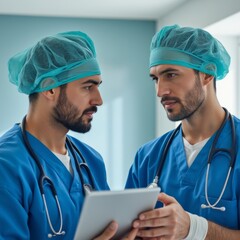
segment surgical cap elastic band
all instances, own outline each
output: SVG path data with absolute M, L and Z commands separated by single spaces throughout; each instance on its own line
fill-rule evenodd
M 40 92 L 49 90 L 57 87 L 64 84 L 83 78 L 95 75 L 99 75 L 101 74 L 99 66 L 97 60 L 95 58 L 85 61 L 81 61 L 77 63 L 74 63 L 66 67 L 59 68 L 50 72 L 47 73 L 41 76 L 37 79 L 35 80 L 33 88 L 38 90 L 34 91 L 36 92 Z M 23 92 L 25 93 L 30 90 L 22 88 L 17 90 L 21 91 L 19 92 Z M 56 81 L 60 78 L 61 82 Z
M 216 69 L 216 67 L 214 63 L 205 63 L 204 61 L 197 57 L 193 55 L 174 48 L 160 47 L 162 48 L 156 48 L 151 51 L 150 56 L 150 68 L 154 66 L 166 64 L 177 65 L 185 67 L 194 69 L 214 76 L 215 77 L 217 77 L 216 72 L 211 69 L 217 70 Z

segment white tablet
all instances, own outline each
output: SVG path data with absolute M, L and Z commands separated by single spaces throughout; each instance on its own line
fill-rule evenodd
M 84 202 L 81 214 L 75 235 L 74 240 L 90 240 L 97 236 L 101 234 L 102 232 L 107 226 L 111 221 L 115 220 L 119 225 L 117 233 L 113 239 L 119 239 L 130 231 L 133 220 L 137 219 L 138 215 L 142 212 L 153 209 L 156 203 L 158 194 L 160 192 L 160 188 L 141 188 L 139 189 L 129 189 L 117 191 L 96 191 L 92 192 L 86 196 Z

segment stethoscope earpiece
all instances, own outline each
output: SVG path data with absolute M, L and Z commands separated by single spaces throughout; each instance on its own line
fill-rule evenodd
M 226 211 L 226 208 L 224 207 L 216 207 L 211 205 L 201 204 L 201 208 L 203 209 L 210 208 L 215 210 Z
M 65 231 L 62 231 L 62 232 L 55 234 L 48 233 L 50 234 L 48 234 L 48 238 L 50 238 L 60 235 L 65 235 Z
M 53 236 L 50 232 L 48 235 L 48 238 L 52 238 Z

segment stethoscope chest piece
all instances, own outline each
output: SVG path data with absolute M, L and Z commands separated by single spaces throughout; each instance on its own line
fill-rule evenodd
M 208 157 L 208 161 L 206 173 L 205 184 L 205 196 L 207 204 L 201 204 L 201 208 L 203 209 L 207 209 L 209 208 L 215 210 L 225 211 L 227 209 L 223 206 L 221 207 L 217 207 L 217 205 L 220 201 L 221 200 L 224 193 L 232 170 L 236 159 L 236 136 L 234 123 L 232 115 L 224 108 L 225 112 L 225 117 L 223 122 L 222 123 L 215 136 Z M 223 187 L 219 196 L 216 202 L 213 204 L 210 203 L 208 195 L 208 183 L 210 166 L 214 155 L 221 151 L 227 153 L 230 157 L 230 164 L 226 178 Z M 168 139 L 167 140 L 160 158 L 159 163 L 158 169 L 157 169 L 155 177 L 153 181 L 148 187 L 157 187 L 163 167 L 163 166 L 165 162 L 168 151 L 173 140 L 179 131 L 181 127 L 181 123 L 172 133 Z M 221 148 L 215 148 L 221 133 L 228 119 L 230 120 L 231 127 L 232 133 L 232 140 L 231 138 L 232 145 L 229 149 Z

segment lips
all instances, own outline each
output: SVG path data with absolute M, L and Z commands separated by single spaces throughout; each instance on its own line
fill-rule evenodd
M 97 112 L 97 107 L 96 106 L 92 106 L 92 107 L 85 109 L 85 110 L 82 115 L 82 116 L 85 115 L 88 119 L 89 120 L 91 121 L 93 118 L 93 114 Z
M 90 119 L 94 118 L 93 117 L 93 113 L 94 115 L 95 111 L 88 111 L 83 113 L 85 114 L 84 115 L 88 117 Z
M 166 101 L 161 101 L 162 105 L 167 108 L 172 106 L 178 101 L 174 100 L 164 100 Z
M 92 107 L 87 109 L 83 112 L 83 114 L 90 115 L 91 115 L 97 112 L 97 107 L 95 106 Z

